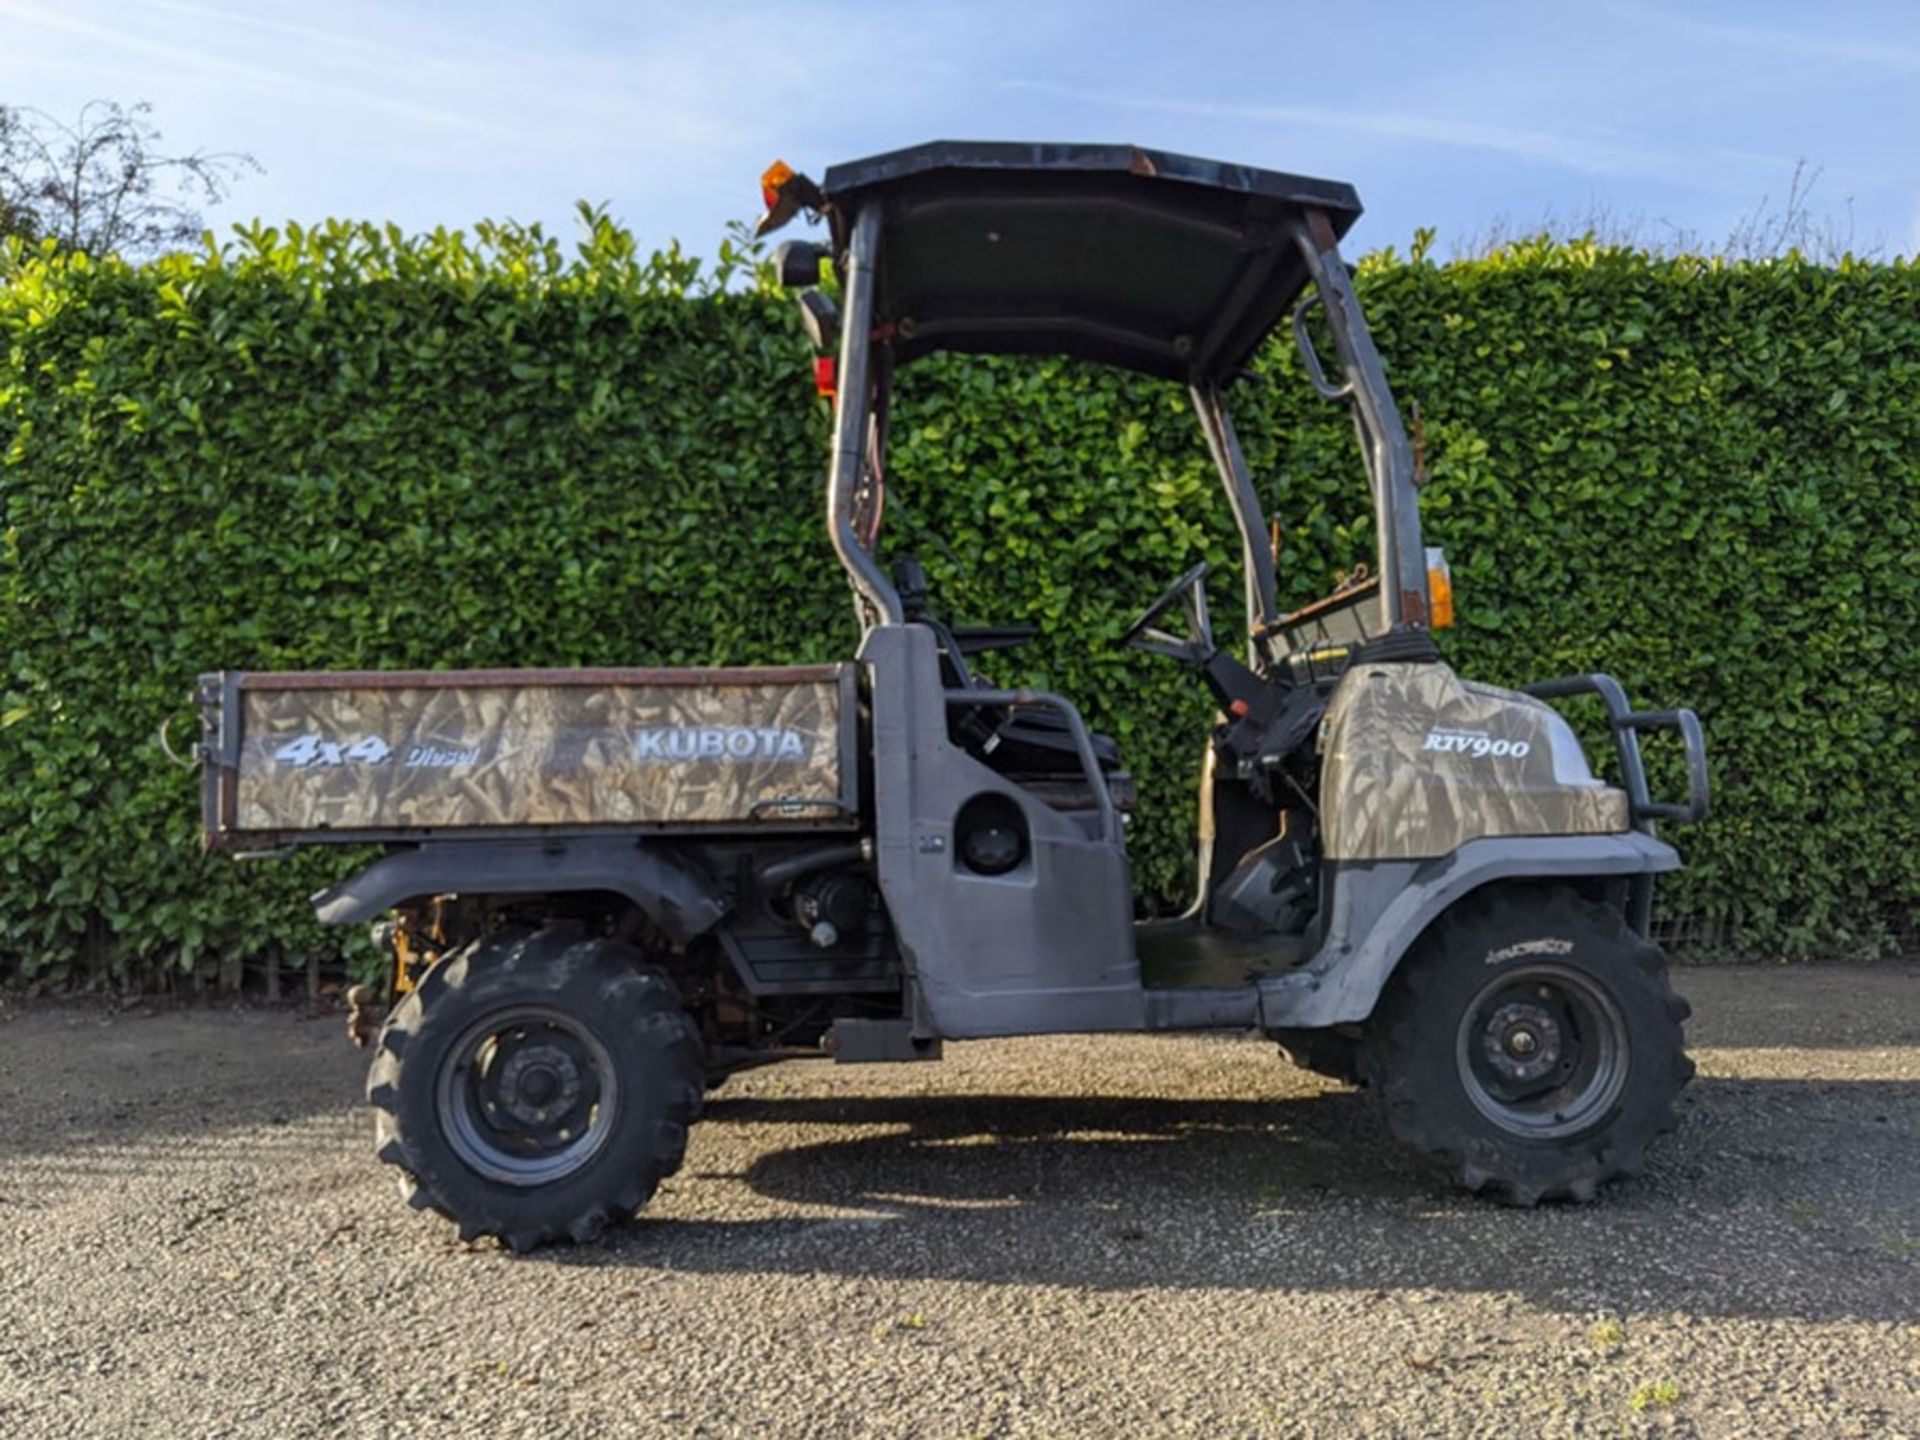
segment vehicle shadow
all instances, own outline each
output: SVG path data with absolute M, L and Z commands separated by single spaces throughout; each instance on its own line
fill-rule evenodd
M 1672 1311 L 1771 1318 L 1913 1320 L 1920 1177 L 1913 1122 L 1920 1086 L 1908 1083 L 1706 1080 L 1683 1098 L 1680 1130 L 1656 1143 L 1645 1174 L 1610 1187 L 1597 1204 L 1521 1211 L 1453 1193 L 1375 1125 L 1364 1096 L 1345 1091 L 1266 1101 L 974 1095 L 715 1100 L 703 1125 L 774 1128 L 777 1140 L 737 1175 L 693 1170 L 675 1186 L 744 1185 L 770 1214 L 675 1217 L 657 1210 L 598 1250 L 545 1252 L 548 1263 L 634 1266 L 686 1272 L 779 1272 L 1105 1289 L 1438 1290 L 1516 1293 L 1549 1309 L 1637 1314 Z M 778 1128 L 803 1129 L 799 1144 L 777 1145 Z

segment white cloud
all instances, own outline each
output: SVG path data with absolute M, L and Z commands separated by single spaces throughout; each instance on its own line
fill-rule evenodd
M 1496 153 L 1598 175 L 1652 178 L 1690 184 L 1699 182 L 1703 168 L 1700 157 L 1602 134 L 1581 134 L 1490 123 L 1455 117 L 1297 104 L 1259 104 L 1118 94 L 1075 89 L 1043 81 L 1005 81 L 1003 88 L 1117 108 L 1203 118 L 1310 128 Z M 1747 156 L 1772 166 L 1792 163 L 1775 157 Z
M 1920 73 L 1920 47 L 1888 43 L 1883 39 L 1855 39 L 1843 28 L 1816 34 L 1755 25 L 1738 25 L 1698 19 L 1679 14 L 1616 6 L 1612 13 L 1646 23 L 1681 31 L 1700 39 L 1778 54 L 1800 60 L 1822 58 L 1853 66 Z
M 887 23 L 855 0 L 738 0 L 725 7 L 613 1 L 533 8 L 514 0 L 470 0 L 458 7 L 387 0 L 337 0 L 322 9 L 287 0 L 0 0 L 0 27 L 9 33 L 0 64 L 13 100 L 69 111 L 103 87 L 154 100 L 164 128 L 253 151 L 268 171 L 237 194 L 231 211 L 387 213 L 417 224 L 429 216 L 513 213 L 565 216 L 571 196 L 649 195 L 646 218 L 752 214 L 759 170 L 781 152 L 800 165 L 824 159 L 847 132 L 903 125 L 965 89 L 972 57 L 1006 53 L 991 27 L 960 3 L 916 6 L 910 23 Z M 717 221 L 668 220 L 702 241 Z
M 428 124 L 478 131 L 498 128 L 471 117 L 362 87 L 317 79 L 310 71 L 281 64 L 264 64 L 219 53 L 216 49 L 158 39 L 129 25 L 104 23 L 50 10 L 28 0 L 0 0 L 0 14 L 48 30 L 74 35 L 110 49 L 118 49 L 275 95 L 305 94 L 369 107 L 403 118 Z

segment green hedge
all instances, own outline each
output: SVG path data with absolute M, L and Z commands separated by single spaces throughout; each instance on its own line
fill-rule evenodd
M 246 233 L 221 249 L 137 267 L 14 249 L 0 259 L 0 652 L 0 975 L 93 973 L 140 981 L 233 955 L 339 946 L 310 920 L 303 896 L 351 856 L 247 867 L 198 854 L 195 779 L 165 761 L 153 737 L 169 716 L 186 736 L 191 678 L 209 668 L 751 663 L 846 656 L 855 640 L 850 605 L 820 522 L 826 424 L 787 303 L 740 283 L 748 258 L 728 249 L 716 274 L 674 251 L 646 258 L 623 232 L 592 216 L 576 252 L 513 226 L 411 239 L 363 225 Z M 1360 282 L 1401 400 L 1421 405 L 1429 448 L 1428 538 L 1450 549 L 1462 621 L 1445 646 L 1462 669 L 1501 682 L 1604 667 L 1647 702 L 1694 704 L 1711 736 L 1717 814 L 1681 842 L 1691 869 L 1663 892 L 1667 915 L 1704 918 L 1748 954 L 1789 957 L 1884 952 L 1912 922 L 1920 881 L 1920 556 L 1920 270 L 1913 265 L 1730 265 L 1544 242 L 1466 264 L 1375 256 Z M 1037 622 L 1044 640 L 991 666 L 1004 683 L 1048 680 L 1120 737 L 1144 796 L 1133 838 L 1141 890 L 1171 898 L 1186 884 L 1194 777 L 1208 705 L 1188 674 L 1114 643 L 1129 616 L 1199 554 L 1223 569 L 1218 604 L 1236 604 L 1228 518 L 1181 392 L 1062 362 L 1016 364 L 952 357 L 907 371 L 898 412 L 888 540 L 918 550 L 948 611 L 968 622 Z M 1351 430 L 1276 344 L 1234 403 L 1264 497 L 1283 517 L 1282 598 L 1305 601 L 1372 548 Z M 1677 785 L 1676 757 L 1657 755 L 1656 778 Z

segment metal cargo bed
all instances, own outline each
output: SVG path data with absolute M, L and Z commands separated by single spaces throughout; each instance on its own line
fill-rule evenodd
M 859 816 L 855 666 L 765 668 L 508 670 L 425 672 L 223 672 L 201 677 L 204 841 L 209 849 L 417 840 L 432 836 L 629 831 L 806 830 L 854 826 Z

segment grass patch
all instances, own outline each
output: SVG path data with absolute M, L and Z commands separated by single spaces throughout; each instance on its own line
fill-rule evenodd
M 912 1313 L 879 1322 L 873 1327 L 872 1338 L 878 1341 L 900 1332 L 915 1332 L 925 1330 L 929 1323 L 924 1313 L 916 1311 Z
M 1635 1389 L 1628 1400 L 1629 1408 L 1636 1412 L 1669 1408 L 1678 1402 L 1681 1396 L 1680 1388 L 1675 1382 L 1668 1380 L 1642 1382 Z

